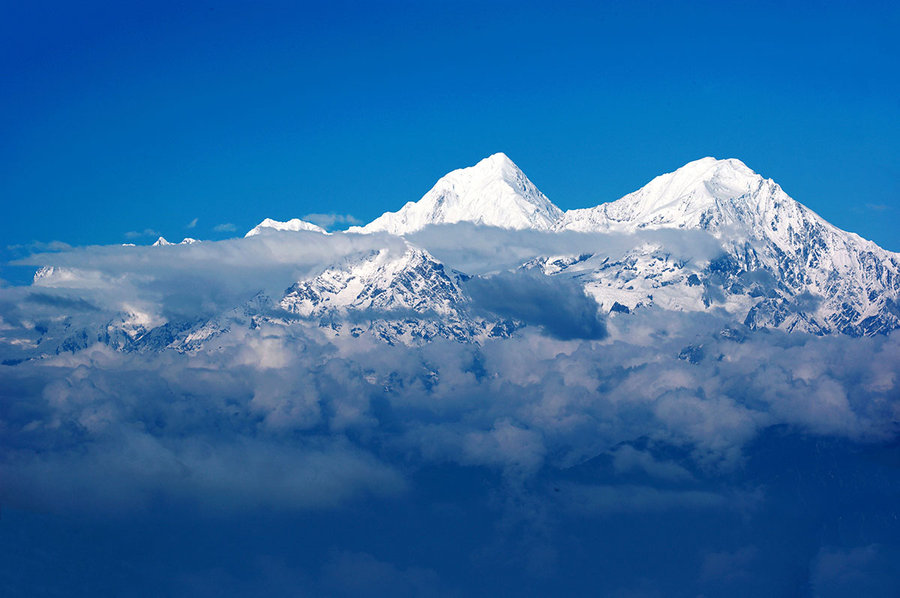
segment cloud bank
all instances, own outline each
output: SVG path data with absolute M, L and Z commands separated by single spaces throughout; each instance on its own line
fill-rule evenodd
M 470 344 L 438 339 L 417 346 L 387 345 L 371 337 L 327 336 L 314 327 L 289 325 L 232 326 L 199 351 L 123 352 L 104 342 L 22 361 L 28 347 L 66 317 L 69 327 L 196 322 L 235 307 L 262 291 L 277 296 L 294 281 L 314 275 L 341 260 L 381 248 L 403 253 L 404 241 L 384 235 L 289 233 L 172 247 L 89 247 L 33 256 L 22 263 L 55 267 L 31 286 L 0 288 L 0 504 L 7 509 L 130 519 L 166 507 L 234 521 L 265 511 L 311 532 L 310 516 L 339 529 L 329 553 L 308 567 L 259 559 L 241 578 L 199 564 L 178 579 L 199 594 L 218 583 L 303 584 L 312 594 L 359 595 L 379 579 L 409 596 L 459 589 L 453 573 L 483 571 L 488 586 L 525 567 L 530 584 L 549 592 L 577 551 L 565 538 L 578 537 L 596 554 L 605 554 L 592 538 L 610 536 L 630 551 L 628 537 L 647 539 L 640 522 L 653 521 L 662 545 L 676 546 L 681 526 L 703 521 L 765 521 L 768 528 L 806 537 L 810 531 L 785 528 L 778 510 L 797 489 L 783 455 L 795 455 L 805 473 L 825 453 L 836 471 L 848 476 L 881 466 L 845 447 L 889 447 L 896 442 L 900 412 L 900 334 L 857 338 L 745 330 L 718 313 L 674 312 L 651 308 L 603 317 L 575 283 L 504 266 L 541 255 L 625 250 L 648 239 L 601 239 L 585 235 L 519 237 L 518 245 L 501 242 L 507 231 L 489 231 L 458 251 L 435 230 L 420 237 L 451 266 L 488 274 L 465 282 L 474 310 L 523 322 L 514 336 Z M 727 543 L 720 534 L 704 530 L 681 566 L 697 591 L 773 590 L 746 581 L 773 570 L 760 536 L 749 532 Z M 883 567 L 897 546 L 872 533 L 845 543 L 826 537 L 785 560 L 803 564 L 814 587 L 860 582 L 876 589 L 890 586 Z M 357 513 L 381 514 L 358 529 L 380 522 L 399 535 L 409 517 L 446 548 L 465 543 L 468 555 L 455 560 L 433 558 L 412 534 L 405 541 L 421 554 L 406 554 L 350 532 Z M 625 567 L 619 577 L 610 573 L 605 591 L 670 593 L 660 577 L 640 583 L 640 570 Z M 890 500 L 897 483 L 869 472 L 840 488 L 859 487 Z M 678 251 L 714 254 L 711 239 L 701 236 Z M 802 507 L 826 520 L 837 518 L 835 502 Z M 820 478 L 811 475 L 799 487 L 821 497 Z M 881 504 L 867 494 L 856 505 Z

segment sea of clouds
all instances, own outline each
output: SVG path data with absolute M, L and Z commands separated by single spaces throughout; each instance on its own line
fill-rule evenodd
M 459 226 L 431 229 L 410 238 L 450 266 L 478 276 L 467 285 L 475 309 L 527 323 L 514 337 L 469 344 L 439 339 L 417 346 L 389 345 L 367 336 L 328 338 L 305 327 L 268 324 L 253 330 L 235 328 L 199 352 L 123 352 L 102 344 L 28 360 L 28 348 L 41 328 L 66 317 L 73 327 L 93 326 L 127 314 L 144 322 L 201 321 L 239 305 L 260 291 L 277 297 L 293 282 L 378 247 L 403 252 L 404 240 L 382 235 L 286 233 L 173 247 L 86 247 L 33 256 L 23 262 L 58 269 L 33 285 L 0 287 L 0 507 L 14 513 L 0 548 L 18 554 L 0 575 L 13 588 L 54 560 L 28 530 L 44 529 L 63 560 L 86 547 L 72 536 L 94 528 L 104 550 L 121 549 L 121 537 L 104 527 L 107 520 L 156 538 L 199 518 L 194 544 L 224 528 L 246 535 L 240 523 L 265 517 L 239 568 L 182 558 L 177 576 L 158 580 L 146 558 L 132 559 L 147 592 L 243 594 L 248 587 L 313 595 L 471 595 L 507 589 L 514 595 L 592 589 L 624 595 L 673 595 L 695 591 L 749 595 L 801 588 L 801 595 L 839 595 L 842 587 L 868 587 L 874 596 L 898 588 L 889 564 L 898 551 L 895 498 L 899 497 L 900 333 L 863 338 L 745 330 L 721 313 L 681 313 L 652 309 L 603 317 L 577 285 L 510 269 L 536 256 L 624 251 L 646 241 L 664 245 L 685 260 L 715 256 L 716 240 L 703 234 L 626 237 L 521 233 Z M 116 568 L 108 562 L 84 587 L 116 590 Z M 285 528 L 297 532 L 290 550 L 281 545 Z M 328 538 L 315 550 L 301 538 Z M 217 545 L 220 562 L 237 554 Z M 849 532 L 839 521 L 857 521 Z

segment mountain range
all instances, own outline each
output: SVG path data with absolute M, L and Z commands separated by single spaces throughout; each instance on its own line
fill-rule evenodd
M 722 252 L 712 260 L 677 261 L 661 244 L 638 245 L 617 259 L 589 253 L 544 257 L 529 261 L 523 268 L 538 268 L 546 275 L 576 278 L 604 310 L 628 311 L 653 304 L 666 309 L 700 311 L 720 307 L 750 328 L 777 328 L 822 334 L 836 332 L 860 336 L 884 332 L 900 326 L 900 256 L 854 234 L 839 229 L 787 195 L 777 183 L 754 172 L 739 160 L 706 158 L 691 162 L 673 172 L 658 176 L 642 188 L 618 200 L 589 208 L 564 211 L 555 206 L 506 155 L 498 152 L 472 167 L 456 170 L 441 178 L 419 201 L 408 203 L 396 212 L 388 212 L 362 227 L 351 227 L 347 232 L 409 235 L 430 226 L 464 222 L 516 230 L 528 229 L 550 233 L 569 231 L 601 234 L 673 229 L 703 231 L 720 241 Z
M 337 235 L 385 238 L 403 237 L 402 250 L 387 247 L 342 256 L 316 271 L 288 283 L 279 297 L 259 294 L 225 313 L 195 320 L 142 324 L 124 313 L 91 329 L 49 330 L 33 343 L 42 353 L 79 349 L 98 341 L 125 350 L 197 350 L 233 328 L 287 327 L 335 336 L 369 336 L 390 343 L 417 344 L 438 337 L 473 343 L 513 334 L 529 322 L 473 302 L 470 284 L 500 276 L 537 277 L 548 284 L 575 286 L 596 303 L 597 313 L 619 318 L 646 309 L 714 313 L 747 330 L 774 329 L 820 335 L 834 333 L 866 337 L 900 328 L 900 255 L 834 226 L 786 194 L 777 183 L 758 174 L 737 159 L 704 158 L 657 177 L 638 190 L 614 201 L 589 208 L 564 211 L 555 206 L 505 154 L 499 153 L 443 176 L 421 199 Z M 539 235 L 541 239 L 563 239 L 578 250 L 530 255 L 512 268 L 498 263 L 477 273 L 459 271 L 441 262 L 419 238 L 428 231 L 438 231 L 452 245 L 455 227 L 489 231 L 505 230 L 511 235 Z M 298 219 L 281 222 L 266 218 L 245 237 L 276 235 L 332 235 L 317 225 Z M 51 287 L 72 275 L 62 268 L 44 267 L 35 276 L 35 286 Z M 715 251 L 673 251 L 671 244 L 699 236 L 709 240 Z M 192 238 L 175 247 L 161 238 L 155 250 L 178 251 L 180 245 L 197 243 Z

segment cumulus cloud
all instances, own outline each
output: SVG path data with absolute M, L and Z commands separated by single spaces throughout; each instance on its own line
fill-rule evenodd
M 775 566 L 762 542 L 772 533 L 799 534 L 784 523 L 805 517 L 826 521 L 834 512 L 806 501 L 795 513 L 765 506 L 781 496 L 797 497 L 797 480 L 807 480 L 806 496 L 821 497 L 878 482 L 872 494 L 841 499 L 841 504 L 870 505 L 892 495 L 896 477 L 866 470 L 894 457 L 865 457 L 834 465 L 849 447 L 891 446 L 900 420 L 900 333 L 859 338 L 745 330 L 718 312 L 690 313 L 648 308 L 604 318 L 576 283 L 517 268 L 521 261 L 544 255 L 628 250 L 638 242 L 669 242 L 659 237 L 551 236 L 462 226 L 452 230 L 469 244 L 451 243 L 439 227 L 420 234 L 431 250 L 474 277 L 464 284 L 475 311 L 525 322 L 512 337 L 470 344 L 438 339 L 417 346 L 387 345 L 369 336 L 329 336 L 312 321 L 252 324 L 227 315 L 261 292 L 276 298 L 293 282 L 379 248 L 403 254 L 407 243 L 389 235 L 286 233 L 181 246 L 75 248 L 32 255 L 18 262 L 43 269 L 32 285 L 0 288 L 0 503 L 6 507 L 134 516 L 161 503 L 215 514 L 282 513 L 319 520 L 335 512 L 336 527 L 372 522 L 365 537 L 404 531 L 418 538 L 422 521 L 438 544 L 466 546 L 464 563 L 400 554 L 354 536 L 308 569 L 270 562 L 252 573 L 263 588 L 293 581 L 313 594 L 359 594 L 358 578 L 411 595 L 440 593 L 459 570 L 504 571 L 533 583 L 620 557 L 610 547 L 641 538 L 668 538 L 667 549 L 684 544 L 683 528 L 699 533 L 690 561 L 678 563 L 698 592 L 751 585 L 758 595 L 772 592 L 759 578 Z M 816 542 L 798 557 L 815 587 L 847 587 L 859 579 L 878 589 L 893 548 L 880 541 L 821 547 Z M 196 351 L 120 351 L 115 337 L 142 326 L 196 326 L 211 318 L 222 324 L 215 339 Z M 199 594 L 224 579 L 237 588 L 257 586 L 211 568 L 179 579 L 196 581 Z M 679 248 L 686 255 L 714 255 L 716 240 L 700 235 Z M 571 562 L 570 536 L 604 557 Z M 781 433 L 808 442 L 809 453 L 780 446 Z M 828 485 L 841 470 L 862 476 Z M 625 586 L 619 581 L 597 586 L 610 595 Z M 717 525 L 735 530 L 735 538 L 714 534 Z M 823 475 L 808 473 L 823 453 Z M 819 439 L 843 441 L 828 453 Z
M 0 502 L 17 507 L 129 513 L 163 501 L 223 512 L 270 509 L 282 512 L 325 512 L 368 501 L 415 501 L 426 472 L 449 469 L 485 472 L 496 479 L 489 504 L 503 513 L 505 540 L 478 558 L 519 560 L 508 566 L 548 572 L 561 565 L 554 556 L 553 528 L 568 520 L 608 522 L 621 516 L 752 517 L 770 491 L 765 483 L 742 484 L 739 476 L 768 430 L 784 428 L 802 434 L 867 443 L 889 443 L 897 434 L 900 334 L 858 338 L 765 332 L 722 333 L 735 324 L 717 313 L 677 313 L 651 308 L 604 319 L 576 284 L 524 270 L 502 271 L 466 282 L 475 309 L 527 323 L 511 337 L 470 344 L 438 339 L 418 346 L 386 345 L 370 337 L 327 336 L 311 323 L 249 325 L 225 318 L 215 341 L 194 352 L 118 352 L 114 334 L 139 326 L 195 324 L 243 305 L 260 290 L 276 298 L 292 283 L 351 257 L 385 248 L 402 254 L 405 241 L 386 235 L 317 234 L 300 232 L 169 247 L 93 247 L 33 255 L 21 263 L 47 267 L 31 286 L 0 288 Z M 714 583 L 728 558 L 752 568 L 766 564 L 731 547 L 695 566 L 697 578 Z M 360 557 L 354 562 L 405 587 L 424 587 L 430 576 L 414 567 L 379 566 Z M 487 248 L 476 245 L 459 263 L 487 263 Z M 438 484 L 435 501 L 452 503 L 453 487 Z M 540 235 L 523 257 L 549 249 Z M 47 340 L 59 331 L 81 338 Z M 522 551 L 507 548 L 522 533 Z M 684 360 L 685 347 L 703 347 Z M 584 250 L 583 237 L 567 249 Z
M 542 274 L 520 273 L 502 273 L 491 276 L 469 279 L 467 287 L 473 298 L 480 307 L 502 316 L 540 327 L 550 335 L 563 340 L 580 339 L 601 339 L 606 333 L 604 319 L 599 312 L 599 305 L 584 293 L 583 289 L 574 281 L 550 278 Z
M 868 339 L 806 337 L 802 342 L 779 334 L 741 342 L 707 337 L 708 357 L 695 364 L 678 359 L 679 339 L 661 340 L 653 347 L 614 341 L 551 340 L 536 331 L 477 347 L 439 340 L 424 347 L 380 346 L 344 350 L 355 338 L 326 340 L 297 331 L 237 331 L 220 339 L 214 351 L 191 354 L 122 354 L 101 346 L 0 370 L 6 397 L 5 499 L 19 504 L 40 503 L 42 497 L 65 497 L 82 505 L 96 503 L 95 492 L 120 505 L 139 504 L 156 491 L 197 500 L 216 496 L 218 502 L 316 508 L 358 496 L 403 493 L 407 464 L 449 463 L 492 468 L 519 482 L 607 454 L 618 475 L 645 474 L 644 485 L 577 486 L 566 491 L 579 511 L 632 510 L 734 504 L 737 496 L 693 488 L 694 474 L 683 465 L 623 443 L 644 439 L 660 446 L 684 447 L 696 468 L 729 471 L 739 466 L 746 446 L 762 429 L 782 423 L 815 433 L 877 440 L 891 437 L 897 407 L 894 371 L 900 355 L 898 335 Z M 626 330 L 639 320 L 618 319 Z M 675 488 L 646 485 L 677 483 Z

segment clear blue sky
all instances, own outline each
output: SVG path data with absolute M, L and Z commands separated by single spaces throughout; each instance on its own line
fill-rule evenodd
M 585 3 L 471 2 L 174 3 L 154 2 L 4 2 L 0 22 L 0 231 L 3 246 L 60 240 L 69 244 L 151 242 L 151 237 L 127 238 L 128 231 L 155 230 L 175 241 L 187 236 L 211 239 L 241 234 L 265 217 L 285 219 L 313 212 L 349 213 L 363 222 L 421 196 L 444 173 L 504 150 L 554 202 L 563 208 L 583 207 L 618 198 L 656 176 L 702 156 L 737 157 L 837 225 L 900 251 L 900 11 L 896 2 L 844 3 Z M 236 231 L 213 229 L 230 222 Z

